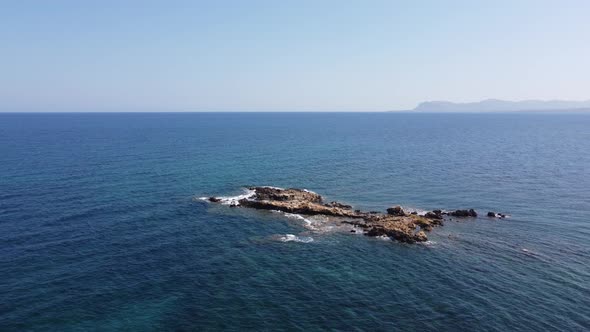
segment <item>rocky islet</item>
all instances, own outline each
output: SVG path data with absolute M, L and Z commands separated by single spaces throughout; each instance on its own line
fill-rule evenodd
M 334 201 L 326 204 L 321 195 L 304 189 L 290 188 L 286 189 L 271 187 L 260 187 L 248 187 L 252 194 L 231 203 L 230 206 L 279 211 L 310 216 L 319 215 L 338 218 L 340 222 L 353 225 L 363 230 L 364 234 L 368 236 L 386 236 L 398 241 L 406 243 L 424 242 L 428 240 L 427 233 L 435 227 L 442 226 L 447 215 L 460 218 L 474 218 L 478 216 L 477 212 L 473 209 L 448 211 L 434 210 L 421 215 L 414 211 L 408 213 L 400 206 L 394 206 L 387 209 L 387 214 L 376 211 L 364 212 L 346 204 Z M 222 198 L 210 196 L 207 200 L 214 203 L 223 202 Z M 487 217 L 503 218 L 504 214 L 497 214 L 493 212 L 488 212 Z

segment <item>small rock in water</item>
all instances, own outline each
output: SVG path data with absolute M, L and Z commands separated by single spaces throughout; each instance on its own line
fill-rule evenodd
M 222 200 L 216 197 L 210 197 L 207 199 L 211 202 L 219 202 Z
M 449 213 L 449 215 L 459 217 L 477 217 L 477 213 L 474 209 L 470 209 L 468 210 L 456 210 L 452 212 Z
M 488 212 L 487 215 L 489 217 L 496 217 L 496 213 L 492 212 Z
M 387 209 L 387 214 L 395 216 L 404 216 L 406 215 L 404 211 L 401 207 L 402 206 L 396 206 Z
M 438 220 L 443 219 L 442 211 L 440 210 L 435 210 L 431 212 L 428 212 L 423 216 L 430 219 L 436 219 Z

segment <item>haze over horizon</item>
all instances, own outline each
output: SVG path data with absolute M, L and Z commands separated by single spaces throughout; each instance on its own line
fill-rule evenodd
M 427 100 L 446 100 L 461 103 L 495 98 L 505 100 L 589 100 L 590 79 L 590 19 L 590 1 L 540 1 L 524 0 L 487 2 L 449 1 L 444 4 L 434 1 L 405 2 L 397 1 L 346 2 L 324 1 L 274 2 L 270 1 L 234 2 L 202 2 L 176 1 L 161 3 L 139 1 L 82 3 L 73 1 L 39 2 L 15 1 L 4 4 L 0 17 L 0 36 L 3 40 L 0 83 L 0 111 L 362 111 L 408 110 Z

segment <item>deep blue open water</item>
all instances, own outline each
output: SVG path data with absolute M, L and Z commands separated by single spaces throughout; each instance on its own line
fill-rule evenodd
M 362 113 L 122 114 L 0 114 L 0 331 L 165 330 L 272 330 L 569 331 L 590 330 L 590 114 L 426 114 Z M 505 220 L 478 219 L 448 224 L 431 232 L 429 244 L 409 245 L 341 232 L 313 232 L 301 220 L 274 213 L 212 205 L 196 198 L 209 195 L 237 195 L 249 184 L 306 188 L 362 209 L 383 210 L 394 203 L 419 209 L 473 208 L 508 213 L 511 217 Z M 289 233 L 307 241 L 281 241 Z

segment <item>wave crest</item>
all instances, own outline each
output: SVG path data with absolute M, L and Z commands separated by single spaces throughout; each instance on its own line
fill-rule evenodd
M 313 238 L 311 237 L 300 237 L 293 234 L 284 234 L 286 235 L 279 236 L 278 239 L 279 241 L 284 242 L 293 242 L 308 243 L 313 242 Z
M 220 200 L 219 203 L 225 205 L 239 205 L 239 200 L 252 198 L 256 193 L 255 190 L 245 189 L 243 194 L 235 196 L 223 196 L 215 197 Z M 205 201 L 209 201 L 209 197 L 200 197 L 198 198 Z

